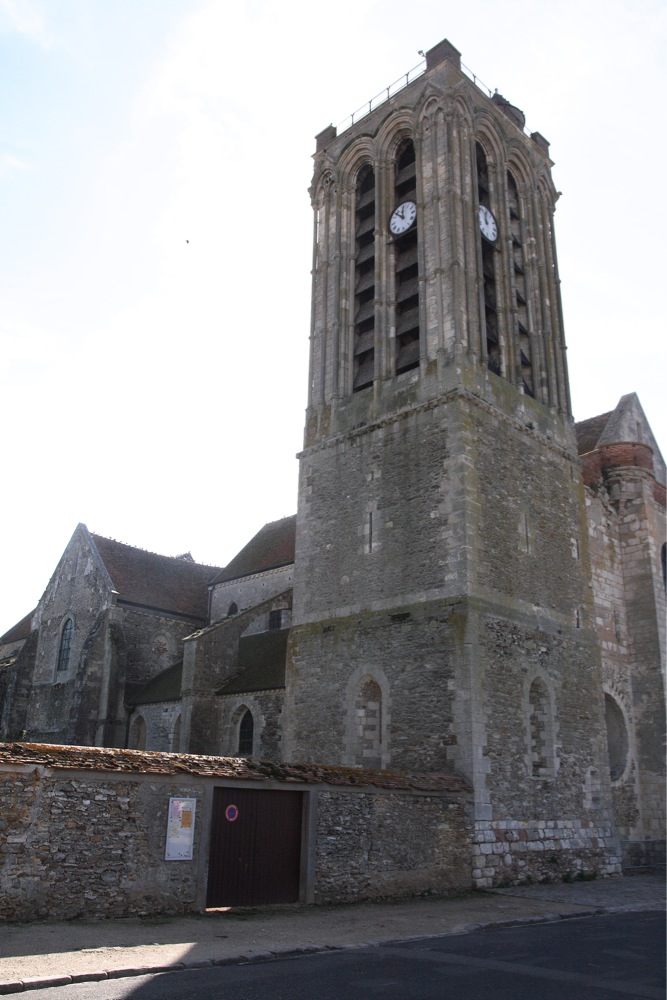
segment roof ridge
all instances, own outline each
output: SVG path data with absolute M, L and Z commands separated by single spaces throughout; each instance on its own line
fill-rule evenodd
M 184 558 L 185 555 L 190 555 L 190 553 L 184 553 L 177 555 L 168 555 L 151 550 L 104 535 L 99 534 L 95 532 L 91 532 L 91 537 L 96 540 L 100 540 L 147 554 L 170 560 L 188 565 L 194 565 L 219 571 L 221 567 L 214 564 L 199 562 L 190 556 L 190 558 Z

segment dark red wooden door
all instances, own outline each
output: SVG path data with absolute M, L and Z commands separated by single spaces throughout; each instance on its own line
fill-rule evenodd
M 214 792 L 207 897 L 207 907 L 240 906 L 297 902 L 299 897 L 302 815 L 302 792 L 272 791 L 248 789 L 216 788 Z

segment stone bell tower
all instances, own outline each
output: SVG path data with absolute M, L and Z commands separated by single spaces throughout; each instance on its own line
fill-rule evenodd
M 342 132 L 330 127 L 318 135 L 311 197 L 315 215 L 309 389 L 297 522 L 293 624 L 288 655 L 285 741 L 290 759 L 422 771 L 458 770 L 474 787 L 476 844 L 472 867 L 478 885 L 521 876 L 551 851 L 556 869 L 615 870 L 598 657 L 592 626 L 583 492 L 571 418 L 553 222 L 555 199 L 548 143 L 539 133 L 525 134 L 523 113 L 497 94 L 490 96 L 462 72 L 459 52 L 446 40 L 427 52 L 425 70 Z

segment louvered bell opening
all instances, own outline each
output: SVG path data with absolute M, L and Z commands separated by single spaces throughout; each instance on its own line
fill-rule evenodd
M 521 384 L 524 393 L 534 399 L 534 392 L 532 382 L 532 370 L 524 371 L 522 368 L 521 377 Z
M 485 255 L 484 254 L 483 263 L 483 274 L 485 278 L 491 280 L 491 281 L 495 280 L 495 271 L 492 259 Z
M 497 332 L 494 326 L 487 321 L 486 326 L 486 334 L 487 344 L 498 345 L 498 337 Z
M 362 265 L 370 260 L 374 259 L 375 251 L 375 245 L 373 240 L 358 248 L 356 259 L 357 267 Z
M 414 277 L 400 282 L 398 286 L 396 295 L 397 301 L 400 304 L 413 297 L 418 296 L 419 286 L 418 277 Z
M 359 303 L 355 317 L 355 327 L 374 317 L 375 307 L 374 299 L 372 297 L 364 301 Z
M 354 392 L 372 385 L 374 374 L 374 355 L 372 351 L 367 354 L 359 356 L 353 384 Z
M 520 351 L 520 358 L 521 362 L 522 370 L 528 369 L 529 371 L 532 367 L 531 361 L 522 348 Z
M 367 210 L 372 215 L 374 215 L 375 195 L 375 189 L 374 185 L 367 190 L 358 195 L 356 201 L 356 211 L 360 214 L 366 214 Z M 371 213 L 371 206 L 373 210 Z
M 358 274 L 355 289 L 355 294 L 360 295 L 363 293 L 369 292 L 373 295 L 375 282 L 374 268 L 370 267 L 365 270 L 358 269 Z
M 484 300 L 486 308 L 495 312 L 496 306 L 495 288 L 489 284 L 484 285 Z
M 418 335 L 419 325 L 419 312 L 418 307 L 407 310 L 398 317 L 397 322 L 396 333 L 397 337 L 401 337 L 413 330 L 416 330 Z
M 395 179 L 395 186 L 397 187 L 404 184 L 409 181 L 414 182 L 416 177 L 416 163 L 413 159 L 413 161 L 400 168 L 397 173 Z
M 358 219 L 356 230 L 356 238 L 363 241 L 363 237 L 373 232 L 375 227 L 375 221 L 374 214 L 370 214 L 366 217 Z
M 516 300 L 519 305 L 526 305 L 526 299 L 520 289 L 516 289 Z
M 405 246 L 401 246 L 400 241 L 396 241 L 399 245 L 399 265 L 397 269 L 397 276 L 401 274 L 407 269 L 416 265 L 418 261 L 418 250 L 416 241 L 413 241 L 412 245 Z
M 363 332 L 357 332 L 355 337 L 354 354 L 356 358 L 369 352 L 374 350 L 375 329 L 371 329 Z
M 401 342 L 397 353 L 396 366 L 396 370 L 397 374 L 418 367 L 420 355 L 419 333 L 416 329 L 414 339 L 410 339 L 406 338 L 405 342 Z

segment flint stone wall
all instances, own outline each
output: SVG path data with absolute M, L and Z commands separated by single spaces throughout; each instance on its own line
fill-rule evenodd
M 315 902 L 320 903 L 467 890 L 471 889 L 470 868 L 470 833 L 468 821 L 461 803 L 448 801 L 440 796 L 419 796 L 399 794 L 320 792 L 317 813 L 317 861 L 315 881 Z
M 0 764 L 0 921 L 95 919 L 153 915 L 177 915 L 204 911 L 206 898 L 211 808 L 214 788 L 236 782 L 192 775 L 175 776 L 86 770 L 64 770 L 41 766 Z M 465 793 L 454 795 L 377 788 L 321 787 L 290 783 L 288 789 L 304 791 L 304 816 L 302 901 L 319 903 L 470 888 L 471 833 Z M 169 797 L 196 798 L 194 848 L 192 861 L 164 861 Z M 262 781 L 259 787 L 279 792 L 285 784 Z

